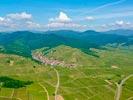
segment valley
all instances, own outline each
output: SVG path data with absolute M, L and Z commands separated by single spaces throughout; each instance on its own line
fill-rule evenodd
M 82 100 L 93 100 L 97 99 L 99 100 L 103 100 L 103 98 L 106 100 L 117 100 L 119 99 L 115 99 L 116 95 L 117 87 L 116 83 L 117 84 L 119 85 L 119 81 L 121 81 L 125 78 L 131 75 L 132 75 L 133 70 L 132 65 L 132 58 L 131 54 L 133 53 L 126 50 L 110 48 L 110 50 L 97 50 L 98 53 L 101 58 L 97 58 L 95 59 L 100 59 L 92 66 L 77 66 L 73 68 L 69 67 L 63 67 L 59 66 L 53 67 L 49 64 L 47 65 L 39 63 L 29 58 L 13 55 L 4 54 L 0 54 L 0 63 L 1 63 L 0 67 L 1 73 L 0 71 L 0 76 L 6 76 L 25 81 L 25 80 L 34 81 L 31 85 L 21 88 L 16 89 L 12 88 L 1 88 L 0 92 L 0 96 L 1 100 L 7 99 L 12 100 L 38 100 L 36 99 L 43 100 L 58 100 L 58 98 L 61 98 L 61 100 L 75 100 L 73 99 Z M 125 81 L 124 85 L 121 85 L 123 89 L 121 91 L 119 100 L 131 99 L 133 91 L 132 90 L 132 83 L 133 77 L 131 77 Z M 12 66 L 10 66 L 10 60 L 14 62 Z M 116 68 L 112 67 L 112 65 L 114 65 L 118 67 Z M 92 60 L 96 61 L 94 60 L 92 56 Z M 111 58 L 113 60 L 110 60 L 110 56 Z M 118 60 L 121 59 L 121 62 Z M 111 55 L 113 54 L 114 56 Z

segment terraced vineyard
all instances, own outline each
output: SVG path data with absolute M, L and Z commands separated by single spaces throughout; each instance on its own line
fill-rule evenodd
M 22 81 L 33 81 L 33 83 L 32 84 L 25 87 L 19 88 L 9 88 L 1 87 L 0 90 L 0 100 L 131 100 L 133 99 L 132 95 L 133 93 L 133 76 L 132 78 L 133 73 L 133 69 L 132 65 L 133 65 L 132 59 L 133 59 L 133 52 L 125 49 L 123 50 L 116 48 L 118 49 L 114 49 L 110 48 L 109 50 L 103 50 L 95 49 L 100 57 L 101 58 L 98 58 L 92 57 L 91 61 L 95 58 L 95 64 L 94 64 L 90 66 L 86 66 L 70 68 L 58 66 L 56 67 L 50 67 L 52 66 L 42 64 L 29 58 L 25 58 L 20 56 L 7 54 L 0 54 L 0 76 L 5 76 Z M 120 90 L 120 99 L 118 97 L 118 87 L 122 82 L 124 82 L 123 83 Z M 121 81 L 127 77 L 129 77 L 125 82 Z

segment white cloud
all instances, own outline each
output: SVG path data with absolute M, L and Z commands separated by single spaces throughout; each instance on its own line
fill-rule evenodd
M 23 13 L 16 13 L 8 14 L 4 17 L 0 17 L 0 28 L 7 28 L 12 30 L 15 29 L 19 29 L 17 30 L 22 29 L 36 29 L 41 27 L 41 25 L 37 23 L 35 23 L 32 19 L 32 15 L 25 12 L 21 12 Z
M 46 25 L 48 28 L 79 28 L 84 27 L 86 26 L 74 23 L 64 23 L 52 22 L 54 23 L 50 23 Z
M 111 27 L 120 28 L 126 28 L 131 27 L 132 24 L 129 22 L 121 20 L 116 20 L 115 22 L 107 24 L 107 26 Z
M 27 21 L 26 23 L 28 28 L 41 28 L 41 25 L 37 23 L 31 21 Z
M 2 17 L 0 17 L 0 21 L 4 21 L 4 18 Z
M 91 10 L 88 10 L 82 14 L 84 15 L 94 12 L 96 12 L 97 11 L 105 8 L 108 7 L 120 4 L 128 0 L 117 0 L 117 1 L 109 3 L 104 4 L 95 8 Z
M 25 30 L 32 29 L 38 29 L 42 30 L 51 29 L 82 29 L 86 27 L 86 25 L 83 25 L 73 22 L 71 18 L 69 17 L 68 16 L 68 15 L 62 12 L 60 12 L 58 17 L 54 18 L 51 18 L 48 23 L 49 24 L 42 24 L 42 25 L 38 23 L 34 22 L 34 21 L 31 14 L 24 12 L 20 13 L 14 13 L 5 15 L 4 17 L 0 17 L 0 28 L 5 28 L 11 30 L 19 30 L 23 29 L 21 30 L 25 29 L 23 30 L 27 29 Z
M 128 17 L 132 17 L 133 15 L 133 11 L 129 11 L 131 10 L 128 11 L 124 12 L 126 11 L 119 12 L 115 12 L 106 14 L 98 15 L 95 16 L 96 19 L 106 19 L 119 18 Z
M 95 18 L 91 16 L 87 16 L 85 19 L 89 21 L 91 21 L 95 19 Z
M 46 25 L 45 26 L 45 27 L 50 28 L 54 28 L 58 29 L 59 28 L 64 28 L 62 29 L 67 28 L 71 29 L 76 28 L 81 28 L 85 27 L 85 25 L 81 25 L 77 23 L 74 23 L 70 17 L 68 17 L 68 15 L 66 13 L 62 12 L 60 12 L 58 17 L 54 18 L 50 18 L 49 21 L 50 22 Z
M 127 0 L 120 0 L 110 3 L 105 4 L 98 7 L 90 11 L 91 12 L 92 12 L 102 9 L 106 7 L 117 5 L 126 1 Z
M 114 23 L 121 26 L 122 25 L 124 25 L 124 21 L 122 20 L 118 21 L 117 21 Z
M 131 25 L 131 23 L 130 22 L 126 22 L 122 20 L 119 20 L 115 22 L 114 25 L 116 26 L 123 27 L 121 26 L 126 27 L 127 27 Z
M 6 16 L 12 19 L 18 20 L 22 20 L 27 19 L 28 20 L 32 18 L 32 15 L 25 12 L 21 12 L 23 13 L 15 13 L 9 14 Z
M 68 15 L 62 12 L 60 12 L 58 17 L 57 18 L 53 18 L 49 20 L 48 24 L 46 24 L 40 25 L 40 24 L 33 21 L 32 16 L 31 14 L 24 12 L 20 13 L 16 13 L 8 14 L 4 17 L 0 17 L 0 27 L 4 28 L 13 29 L 47 29 L 52 28 L 50 29 L 54 28 L 52 29 L 57 28 L 55 29 L 62 28 L 60 29 L 67 28 L 71 29 L 74 28 L 80 28 L 84 26 L 85 25 L 82 25 L 72 22 L 72 19 L 68 17 Z
M 67 14 L 63 12 L 60 12 L 58 17 L 54 18 L 50 18 L 49 21 L 54 22 L 61 22 L 65 23 L 66 22 L 70 22 L 71 21 L 71 17 L 70 19 Z
M 8 18 L 4 17 L 0 17 L 0 27 L 14 27 L 15 25 L 16 24 L 12 24 L 12 20 L 11 20 Z
M 113 29 L 117 29 L 121 28 L 126 29 L 132 29 L 133 27 L 133 23 L 127 21 L 121 20 L 116 20 L 116 21 L 112 23 L 104 24 L 98 27 L 104 28 L 103 29 L 103 30 L 107 29 L 108 30 Z

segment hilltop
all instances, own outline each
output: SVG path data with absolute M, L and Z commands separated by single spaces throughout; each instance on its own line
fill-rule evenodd
M 70 47 L 70 46 L 61 45 L 54 48 L 50 48 L 46 47 L 39 49 L 34 50 L 32 54 L 32 57 L 36 60 L 41 62 L 47 65 L 57 66 L 68 67 L 77 67 L 75 66 L 81 67 L 79 66 L 88 67 L 99 67 L 97 66 L 105 67 L 118 66 L 124 67 L 125 64 L 128 59 L 128 63 L 125 65 L 129 67 L 132 65 L 132 60 L 130 59 L 133 59 L 131 56 L 127 56 L 129 55 L 133 55 L 132 52 L 132 47 L 130 47 L 131 49 L 123 47 L 120 47 L 122 46 L 116 48 L 115 45 L 113 48 L 113 45 L 103 47 L 105 48 L 105 50 L 93 48 L 90 48 L 91 53 L 90 51 L 89 53 L 91 54 L 84 53 L 82 50 L 75 48 Z M 96 55 L 98 56 L 95 56 Z
M 70 47 L 70 46 L 69 46 L 62 45 L 58 46 L 54 48 L 44 48 L 38 49 L 34 51 L 33 52 L 33 58 L 39 57 L 38 58 L 43 62 L 44 60 L 44 63 L 52 65 L 57 65 L 70 67 L 79 66 L 93 66 L 96 59 L 96 58 L 83 52 L 79 49 Z

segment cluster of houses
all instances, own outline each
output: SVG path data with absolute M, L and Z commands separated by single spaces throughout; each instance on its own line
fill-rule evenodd
M 55 59 L 50 59 L 46 57 L 41 53 L 40 52 L 36 52 L 32 54 L 32 58 L 40 62 L 41 62 L 46 65 L 57 66 L 61 66 L 70 67 L 74 67 L 77 65 L 75 64 L 65 64 L 65 62 L 64 61 L 60 61 Z

